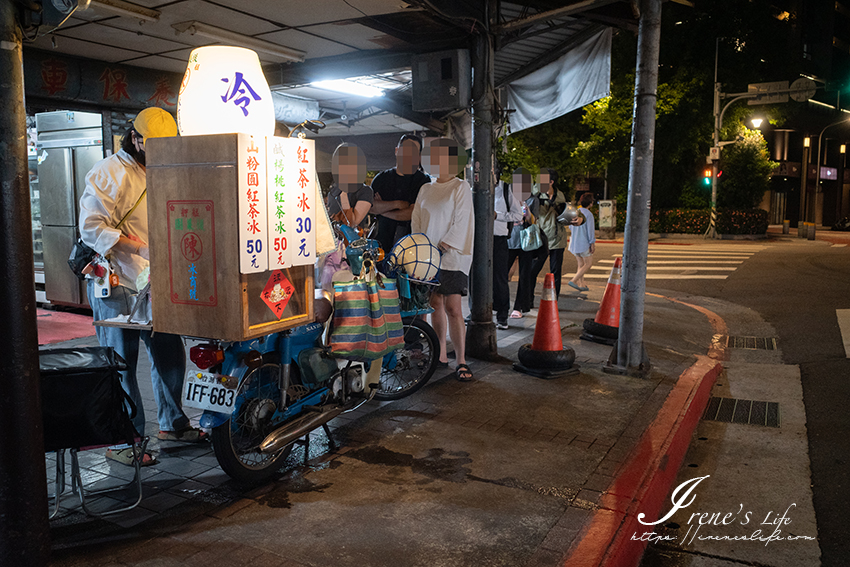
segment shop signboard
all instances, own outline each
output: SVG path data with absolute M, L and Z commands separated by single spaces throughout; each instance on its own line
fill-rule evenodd
M 246 134 L 238 134 L 238 201 L 239 221 L 238 225 L 240 257 L 240 272 L 244 274 L 263 272 L 268 270 L 267 191 L 266 150 L 265 138 Z

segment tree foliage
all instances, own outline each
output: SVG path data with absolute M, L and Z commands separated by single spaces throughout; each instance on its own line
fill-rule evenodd
M 767 145 L 760 131 L 756 130 L 744 130 L 741 141 L 724 148 L 721 163 L 723 174 L 718 181 L 718 207 L 740 209 L 753 209 L 759 206 L 765 192 L 769 187 L 770 174 L 777 164 L 769 159 Z
M 778 16 L 771 0 L 704 0 L 692 8 L 674 3 L 664 4 L 660 52 L 652 197 L 653 208 L 707 206 L 709 196 L 701 181 L 706 156 L 712 143 L 713 121 L 712 111 L 715 50 L 719 61 L 718 79 L 724 92 L 746 92 L 748 83 L 781 80 L 797 76 L 799 65 L 791 22 Z M 534 171 L 539 167 L 553 167 L 560 172 L 563 186 L 569 185 L 569 179 L 606 175 L 610 192 L 625 205 L 628 181 L 636 56 L 636 36 L 623 30 L 615 33 L 612 47 L 611 94 L 568 115 L 510 136 L 505 159 L 512 164 L 520 164 Z M 795 111 L 793 106 L 751 107 L 743 103 L 734 103 L 726 113 L 721 139 L 733 139 L 742 129 L 742 121 L 757 111 L 767 111 L 771 124 L 781 125 L 786 114 Z M 762 166 L 755 178 L 760 179 L 764 164 L 749 143 L 727 153 L 743 152 Z M 724 165 L 728 184 L 737 171 Z

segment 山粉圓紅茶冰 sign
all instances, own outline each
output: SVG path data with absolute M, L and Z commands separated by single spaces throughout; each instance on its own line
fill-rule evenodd
M 240 272 L 245 274 L 263 272 L 268 270 L 267 186 L 266 155 L 265 141 L 263 137 L 240 134 L 238 150 L 238 211 L 239 219 L 238 223 L 240 256 Z
M 214 202 L 210 200 L 171 200 L 167 202 L 167 218 L 169 261 L 170 297 L 172 303 L 192 304 L 214 307 L 217 303 L 215 232 L 215 215 Z

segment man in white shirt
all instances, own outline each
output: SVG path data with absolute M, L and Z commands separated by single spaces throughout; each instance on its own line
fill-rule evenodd
M 114 283 L 107 297 L 95 292 L 94 279 L 88 278 L 88 298 L 96 321 L 130 314 L 137 290 L 137 278 L 149 266 L 147 206 L 145 201 L 146 181 L 144 142 L 146 138 L 177 136 L 177 127 L 170 114 L 159 108 L 147 108 L 137 115 L 118 152 L 95 164 L 86 177 L 86 188 L 80 200 L 79 228 L 83 242 L 110 261 Z M 185 353 L 181 337 L 169 334 L 98 326 L 96 330 L 100 345 L 112 347 L 127 362 L 128 370 L 123 373 L 122 385 L 136 405 L 137 412 L 132 424 L 142 436 L 145 430 L 145 414 L 138 386 L 136 372 L 140 338 L 144 341 L 152 367 L 151 374 L 154 395 L 158 407 L 159 439 L 192 442 L 205 441 L 207 434 L 190 426 L 189 420 L 182 409 L 182 385 L 185 372 Z M 125 445 L 107 449 L 107 458 L 126 464 L 132 464 L 132 449 Z M 145 455 L 142 465 L 154 464 L 153 456 Z M 126 217 L 120 228 L 115 228 Z

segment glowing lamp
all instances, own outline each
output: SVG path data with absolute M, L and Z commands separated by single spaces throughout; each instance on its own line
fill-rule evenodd
M 193 50 L 179 91 L 177 112 L 179 132 L 182 136 L 230 133 L 244 133 L 262 136 L 273 136 L 275 126 L 274 108 L 269 87 L 266 81 L 256 52 L 245 48 L 226 46 L 205 46 Z

